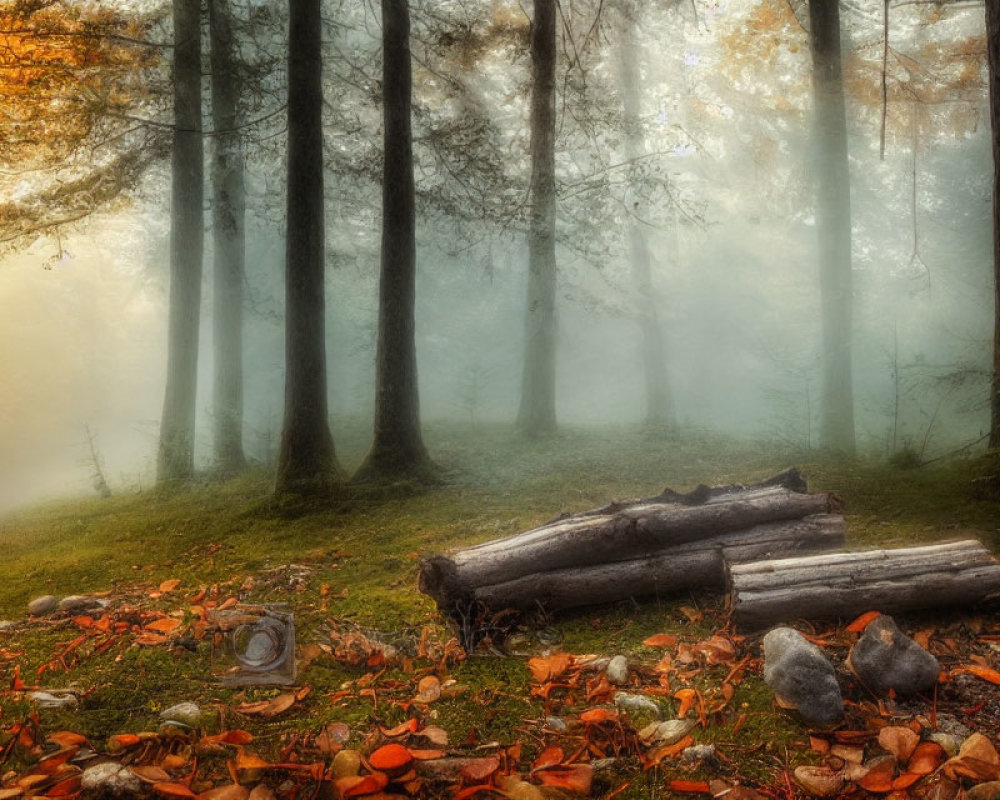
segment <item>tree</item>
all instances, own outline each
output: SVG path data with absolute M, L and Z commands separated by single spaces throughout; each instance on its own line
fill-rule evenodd
M 531 180 L 530 184 L 531 206 L 528 236 L 529 256 L 525 326 L 525 347 L 520 406 L 517 423 L 519 430 L 529 436 L 546 435 L 556 430 L 555 390 L 556 366 L 556 282 L 555 225 L 556 200 L 555 177 L 555 118 L 556 0 L 536 0 L 531 37 L 532 87 L 530 123 Z
M 669 388 L 664 338 L 652 282 L 651 269 L 652 259 L 648 242 L 643 227 L 643 205 L 639 202 L 638 179 L 635 167 L 646 149 L 641 123 L 639 86 L 641 78 L 638 61 L 637 10 L 634 0 L 625 0 L 621 6 L 621 38 L 619 43 L 620 79 L 623 107 L 623 115 L 626 161 L 632 165 L 629 181 L 632 199 L 627 225 L 627 237 L 634 295 L 640 330 L 646 401 L 646 424 L 653 426 L 673 425 L 673 406 Z
M 995 318 L 991 392 L 991 419 L 989 445 L 991 449 L 1000 449 L 1000 9 L 994 1 L 986 0 L 986 20 L 989 81 L 990 114 L 992 129 L 992 142 L 994 169 L 992 198 L 994 283 L 995 304 L 994 309 Z
M 415 200 L 411 122 L 412 73 L 409 38 L 410 26 L 408 0 L 382 0 L 384 141 L 382 188 L 383 219 L 382 224 L 374 434 L 373 445 L 357 476 L 362 479 L 428 475 L 432 468 L 421 437 L 414 320 L 416 252 L 415 227 Z
M 813 74 L 815 149 L 816 224 L 818 236 L 822 314 L 822 332 L 823 372 L 820 441 L 822 447 L 852 456 L 855 448 L 851 345 L 852 332 L 851 213 L 846 121 L 841 59 L 839 0 L 809 0 Z
M 212 115 L 214 127 L 212 173 L 214 324 L 214 453 L 216 466 L 224 475 L 239 472 L 246 466 L 243 444 L 243 312 L 245 269 L 245 200 L 243 147 L 238 125 L 239 76 L 234 47 L 230 0 L 210 0 L 208 5 L 210 30 Z
M 173 84 L 174 106 L 170 256 L 170 279 L 167 378 L 159 442 L 157 479 L 160 484 L 189 480 L 194 474 L 194 433 L 203 249 L 203 162 L 201 108 L 201 59 L 200 0 L 173 0 L 174 37 L 174 67 Z
M 286 290 L 285 339 L 286 368 L 284 417 L 276 478 L 276 493 L 309 493 L 328 490 L 340 470 L 328 421 L 325 339 L 324 254 L 325 241 L 322 118 L 321 0 L 299 0 L 289 7 L 287 207 L 285 286 Z

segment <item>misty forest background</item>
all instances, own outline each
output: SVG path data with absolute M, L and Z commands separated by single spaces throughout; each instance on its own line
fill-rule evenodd
M 990 53 L 1000 52 L 1000 22 L 992 2 L 777 0 L 609 0 L 302 2 L 286 5 L 253 0 L 72 2 L 24 0 L 0 8 L 4 31 L 0 302 L 0 508 L 52 493 L 135 490 L 258 465 L 276 473 L 278 490 L 327 488 L 360 468 L 360 480 L 440 479 L 451 465 L 421 431 L 462 431 L 489 446 L 488 431 L 539 438 L 596 425 L 645 430 L 665 444 L 716 434 L 803 458 L 815 451 L 914 465 L 1000 446 L 996 404 L 994 186 Z

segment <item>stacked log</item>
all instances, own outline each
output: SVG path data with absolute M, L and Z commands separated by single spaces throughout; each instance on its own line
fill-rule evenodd
M 891 614 L 924 609 L 972 604 L 1000 598 L 1000 565 L 982 543 L 972 539 L 937 545 L 846 553 L 842 552 L 784 559 L 728 564 L 729 600 L 735 622 L 743 629 L 754 630 L 795 619 L 851 618 L 872 609 Z
M 725 589 L 727 562 L 818 552 L 843 546 L 845 533 L 843 516 L 834 512 L 836 501 L 829 493 L 809 494 L 798 471 L 792 470 L 753 486 L 700 487 L 688 495 L 668 489 L 656 497 L 619 503 L 559 518 L 538 528 L 446 555 L 436 555 L 421 562 L 420 590 L 434 598 L 440 610 L 462 623 L 473 610 L 499 612 L 510 608 L 520 612 L 538 608 L 553 611 L 643 596 L 664 596 L 692 589 Z

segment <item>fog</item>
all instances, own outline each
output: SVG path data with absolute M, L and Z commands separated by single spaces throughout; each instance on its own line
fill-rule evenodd
M 645 416 L 642 351 L 625 237 L 627 211 L 639 193 L 647 213 L 641 222 L 652 253 L 654 297 L 663 327 L 677 436 L 711 431 L 804 454 L 818 446 L 821 343 L 808 36 L 786 19 L 764 33 L 755 28 L 765 1 L 700 2 L 650 14 L 641 26 L 641 106 L 646 152 L 639 190 L 624 184 L 617 103 L 613 25 L 586 55 L 588 93 L 562 88 L 558 142 L 558 292 L 557 407 L 560 426 L 641 425 Z M 898 11 L 892 47 L 954 70 L 978 64 L 972 76 L 906 74 L 901 61 L 893 62 L 884 160 L 879 151 L 878 21 L 845 5 L 843 14 L 852 212 L 854 406 L 859 456 L 885 459 L 908 448 L 925 462 L 981 440 L 989 425 L 988 392 L 993 324 L 990 134 L 981 7 L 942 10 L 932 25 L 919 5 Z M 0 262 L 0 510 L 48 497 L 90 493 L 95 453 L 114 492 L 138 491 L 152 486 L 166 371 L 170 167 L 159 163 L 120 201 L 55 234 L 42 232 Z M 527 187 L 527 54 L 513 33 L 510 42 L 485 51 L 462 79 L 496 130 L 488 152 L 504 154 L 504 192 L 474 206 L 459 174 L 443 167 L 439 150 L 464 147 L 441 134 L 440 120 L 462 112 L 428 67 L 458 69 L 440 50 L 414 45 L 418 206 L 417 349 L 422 419 L 457 426 L 514 423 L 523 361 L 527 253 L 524 204 Z M 380 148 L 379 108 L 358 86 L 358 71 L 378 64 L 378 27 L 371 11 L 330 4 L 342 22 L 326 30 L 327 351 L 331 425 L 370 426 L 373 410 L 379 255 L 379 187 L 364 172 Z M 245 447 L 251 460 L 272 467 L 281 424 L 284 386 L 282 129 L 280 123 L 247 134 L 249 200 L 245 335 Z M 206 238 L 195 463 L 211 467 L 211 237 Z M 897 94 L 940 79 L 941 103 L 904 103 Z M 426 3 L 414 3 L 414 36 L 427 35 Z

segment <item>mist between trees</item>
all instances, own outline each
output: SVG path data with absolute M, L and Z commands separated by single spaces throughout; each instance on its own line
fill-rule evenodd
M 538 438 L 578 424 L 644 425 L 667 438 L 709 430 L 776 443 L 795 453 L 817 449 L 918 463 L 986 443 L 995 422 L 993 158 L 986 10 L 978 2 L 890 2 L 883 8 L 820 0 L 701 0 L 667 3 L 644 0 L 312 2 L 288 4 L 241 0 L 65 4 L 36 0 L 0 6 L 7 46 L 3 146 L 1 321 L 4 505 L 22 501 L 35 491 L 82 490 L 98 471 L 113 489 L 188 479 L 198 469 L 231 474 L 253 463 L 293 471 L 292 485 L 328 485 L 355 470 L 374 429 L 363 478 L 437 477 L 433 442 L 422 442 L 421 419 L 469 429 L 506 423 L 512 434 Z M 353 443 L 342 460 L 337 429 Z M 289 371 L 308 340 L 312 355 Z

